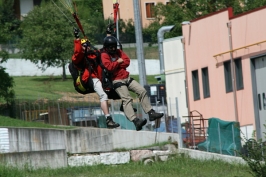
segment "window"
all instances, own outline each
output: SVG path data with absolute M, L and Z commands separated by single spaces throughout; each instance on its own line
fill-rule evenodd
M 242 62 L 241 58 L 234 60 L 235 70 L 236 87 L 237 90 L 243 89 L 244 88 L 243 81 L 242 66 Z M 225 63 L 224 61 L 224 67 L 225 81 L 226 89 L 226 93 L 233 91 L 232 79 L 231 72 L 231 63 L 230 61 L 226 61 Z
M 228 62 L 224 62 L 224 69 L 225 81 L 226 93 L 234 91 L 233 90 L 232 83 L 231 70 L 231 66 L 230 61 L 226 61 Z
M 146 8 L 146 17 L 149 18 L 154 18 L 155 16 L 154 10 L 155 4 L 156 3 L 147 3 L 145 4 Z
M 242 62 L 241 57 L 240 59 L 236 59 L 234 60 L 235 64 L 236 81 L 236 86 L 237 90 L 243 89 L 244 88 L 243 83 L 242 67 L 242 63 L 241 60 Z
M 33 2 L 34 6 L 39 5 L 41 4 L 41 0 L 33 0 Z
M 209 81 L 208 70 L 207 66 L 206 68 L 202 68 L 202 78 L 203 92 L 204 98 L 210 97 Z
M 151 86 L 150 88 L 150 92 L 151 96 L 152 96 L 156 95 L 157 97 L 157 87 L 155 86 Z
M 200 98 L 199 84 L 198 71 L 199 70 L 194 70 L 196 71 L 192 71 L 192 76 L 193 88 L 194 100 L 199 100 Z

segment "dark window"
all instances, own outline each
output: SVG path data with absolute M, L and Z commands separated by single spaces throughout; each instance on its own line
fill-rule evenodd
M 204 98 L 210 97 L 209 80 L 208 71 L 208 70 L 207 66 L 206 68 L 202 68 L 202 77 L 203 91 Z
M 266 110 L 266 102 L 265 93 L 263 93 L 262 96 L 262 102 L 264 110 Z
M 35 6 L 36 6 L 41 4 L 41 0 L 33 0 L 34 7 Z
M 231 66 L 230 61 L 226 61 L 228 62 L 224 62 L 224 69 L 225 81 L 226 93 L 233 91 L 232 83 L 231 70 Z
M 199 100 L 200 98 L 199 82 L 198 71 L 198 70 L 194 70 L 196 71 L 192 71 L 192 76 L 193 88 L 194 100 Z
M 155 16 L 154 10 L 155 4 L 156 3 L 147 3 L 145 4 L 146 6 L 146 17 L 149 18 L 154 18 Z
M 240 59 L 235 59 L 234 62 L 235 62 L 235 66 L 236 80 L 236 86 L 237 90 L 243 89 L 244 88 L 243 84 L 243 80 L 242 67 L 242 60 Z
M 261 110 L 261 97 L 259 93 L 258 96 L 258 100 L 259 106 L 259 110 Z
M 236 88 L 238 90 L 242 89 L 244 88 L 243 81 L 243 75 L 242 66 L 242 62 L 241 58 L 234 60 L 235 70 Z M 224 63 L 224 71 L 225 79 L 226 93 L 233 91 L 232 79 L 231 72 L 231 61 L 227 61 L 225 62 Z

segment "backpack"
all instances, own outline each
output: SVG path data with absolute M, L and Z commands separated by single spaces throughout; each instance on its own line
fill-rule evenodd
M 91 76 L 89 76 L 87 83 L 84 83 L 82 79 L 81 79 L 84 72 L 84 70 L 81 70 L 77 69 L 77 68 L 73 62 L 70 62 L 68 66 L 70 72 L 73 80 L 73 85 L 75 89 L 78 93 L 85 94 L 96 92 L 94 91 L 93 82 Z
M 95 92 L 94 88 L 94 84 L 91 75 L 92 71 L 91 64 L 97 67 L 98 66 L 98 62 L 97 61 L 100 55 L 100 54 L 94 47 L 92 48 L 94 49 L 87 53 L 86 51 L 85 56 L 85 61 L 80 62 L 79 64 L 74 64 L 72 61 L 68 66 L 73 80 L 73 84 L 75 89 L 78 93 L 84 94 L 93 93 Z M 83 74 L 88 77 L 87 82 L 85 82 L 82 80 L 83 76 Z M 87 69 L 84 67 L 88 67 Z M 87 55 L 90 54 L 89 56 Z
M 101 52 L 105 52 L 101 49 L 102 50 L 98 50 L 93 46 L 89 46 L 93 48 L 93 53 L 95 56 L 94 60 L 88 60 L 88 58 L 86 58 L 86 62 L 91 62 L 93 61 L 95 65 L 98 65 L 102 68 L 101 72 L 101 76 L 100 80 L 102 84 L 103 89 L 107 95 L 109 99 L 114 99 L 112 100 L 121 99 L 119 95 L 117 94 L 113 88 L 112 79 L 112 74 L 108 72 L 106 68 L 104 66 L 101 61 Z M 84 83 L 81 78 L 84 72 L 84 69 L 77 69 L 79 68 L 83 68 L 79 66 L 78 67 L 72 62 L 68 65 L 73 81 L 73 85 L 75 89 L 78 93 L 84 94 L 95 93 L 93 83 L 91 76 L 89 76 L 87 83 Z M 89 71 L 91 74 L 90 68 L 89 66 Z

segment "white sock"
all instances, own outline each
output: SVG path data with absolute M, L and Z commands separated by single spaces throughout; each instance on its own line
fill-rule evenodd
M 105 117 L 108 118 L 106 117 L 110 116 L 110 114 L 106 114 Z

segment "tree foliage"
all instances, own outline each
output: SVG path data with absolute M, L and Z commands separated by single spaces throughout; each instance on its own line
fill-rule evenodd
M 13 9 L 14 0 L 0 0 L 0 41 L 1 45 L 2 45 L 7 43 L 18 35 L 19 35 L 19 30 L 20 21 L 16 18 L 14 14 Z M 8 106 L 11 103 L 15 96 L 14 90 L 13 89 L 14 83 L 13 78 L 9 76 L 9 74 L 5 72 L 5 68 L 4 68 L 0 66 L 0 82 L 1 80 L 0 89 L 0 98 L 5 100 Z M 9 55 L 7 51 L 1 46 L 0 55 L 0 64 L 4 62 L 6 62 L 9 57 Z
M 165 38 L 168 38 L 182 35 L 181 23 L 184 21 L 190 21 L 214 12 L 233 6 L 234 14 L 239 14 L 253 9 L 261 6 L 266 5 L 266 0 L 255 0 L 251 1 L 241 0 L 187 0 L 170 0 L 169 4 L 166 5 L 161 3 L 157 4 L 154 9 L 156 17 L 152 23 L 144 30 L 146 33 L 150 33 L 152 36 L 152 40 L 155 44 L 157 41 L 157 32 L 162 26 L 175 25 L 174 30 L 170 33 L 165 33 Z
M 15 96 L 14 90 L 13 89 L 14 83 L 13 78 L 9 76 L 9 74 L 5 72 L 5 68 L 4 68 L 0 66 L 0 78 L 1 82 L 0 87 L 0 98 L 2 98 L 6 101 L 7 105 L 11 103 Z
M 12 40 L 13 37 L 19 34 L 19 30 L 20 20 L 16 18 L 13 8 L 14 0 L 0 0 L 0 41 L 1 43 L 5 43 L 9 41 L 7 40 Z
M 14 14 L 13 6 L 14 2 L 14 0 L 0 0 L 0 42 L 2 45 L 6 44 L 10 41 L 14 40 L 20 33 L 19 29 L 20 21 Z M 8 52 L 2 47 L 0 51 L 0 63 L 3 62 L 5 62 L 9 57 Z
M 19 46 L 23 58 L 27 59 L 36 64 L 40 69 L 44 70 L 48 67 L 63 67 L 63 72 L 62 79 L 66 79 L 65 66 L 67 62 L 70 61 L 73 50 L 73 39 L 74 41 L 73 32 L 73 27 L 70 23 L 58 10 L 55 6 L 50 3 L 39 6 L 35 6 L 33 10 L 29 12 L 23 21 L 21 27 L 22 31 L 23 31 L 21 40 Z
M 265 152 L 266 154 L 266 146 L 265 142 L 262 141 L 262 139 L 257 140 L 253 139 L 250 139 L 246 140 L 245 138 L 245 142 L 244 146 L 242 154 L 241 152 L 240 154 L 244 161 L 246 161 L 246 162 L 249 167 L 249 172 L 255 177 L 261 177 L 265 176 L 266 172 L 266 166 L 265 161 L 266 157 Z

